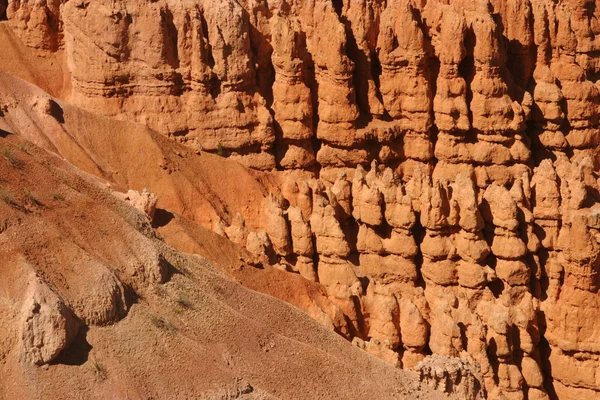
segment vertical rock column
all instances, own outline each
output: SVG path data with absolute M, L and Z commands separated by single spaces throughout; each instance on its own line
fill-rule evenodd
M 318 116 L 319 120 L 316 135 L 323 143 L 317 154 L 317 161 L 323 166 L 354 166 L 367 160 L 366 151 L 355 147 L 361 143 L 357 138 L 354 124 L 359 115 L 359 110 L 356 103 L 356 94 L 353 84 L 353 78 L 354 64 L 348 56 L 348 47 L 345 27 L 334 10 L 332 2 L 317 2 L 304 10 L 304 14 L 311 22 L 307 31 L 307 42 L 308 48 L 314 59 L 318 99 Z
M 591 209 L 584 207 L 591 200 L 587 197 L 598 189 L 593 172 L 592 160 L 588 158 L 581 158 L 570 161 L 562 157 L 553 164 L 550 160 L 545 160 L 537 167 L 532 181 L 535 197 L 534 214 L 539 217 L 536 221 L 546 256 L 543 270 L 546 286 L 542 288 L 541 316 L 545 325 L 544 335 L 549 345 L 549 349 L 544 349 L 543 355 L 552 367 L 553 387 L 559 397 L 595 398 L 597 362 L 594 354 L 599 347 L 596 332 L 598 325 L 595 318 L 585 317 L 586 313 L 597 313 L 600 306 L 598 299 L 599 280 L 598 241 L 598 225 L 595 207 Z M 577 357 L 572 357 L 573 352 L 577 352 Z M 585 303 L 586 311 L 581 308 Z
M 387 360 L 391 360 L 404 368 L 410 368 L 424 357 L 423 351 L 427 343 L 429 335 L 429 327 L 416 303 L 424 306 L 423 292 L 414 286 L 418 277 L 415 258 L 419 252 L 412 230 L 417 221 L 412 206 L 412 200 L 406 193 L 401 180 L 390 168 L 380 169 L 374 162 L 369 172 L 365 173 L 361 166 L 356 169 L 352 185 L 353 215 L 358 224 L 357 250 L 359 258 L 358 272 L 370 278 L 364 302 L 364 315 L 367 325 L 367 336 L 370 340 L 366 349 Z M 395 359 L 392 355 L 391 350 L 396 352 Z
M 382 177 L 377 167 L 375 163 L 367 174 L 359 165 L 355 173 L 352 185 L 353 215 L 358 224 L 357 250 L 359 254 L 360 270 L 369 276 L 376 277 L 387 282 L 413 282 L 417 279 L 416 268 L 413 260 L 419 250 L 409 229 L 414 225 L 414 215 L 410 206 L 403 196 L 403 187 L 395 182 L 390 169 L 386 170 L 385 175 L 386 183 L 382 183 Z M 408 215 L 397 215 L 403 211 L 407 211 Z M 389 212 L 387 209 L 388 201 L 391 206 Z M 386 207 L 385 216 L 383 210 L 384 203 Z M 388 223 L 388 216 L 394 225 Z
M 310 78 L 307 64 L 306 36 L 294 18 L 284 14 L 278 13 L 272 17 L 270 23 L 273 49 L 272 60 L 275 71 L 275 81 L 273 85 L 273 109 L 277 123 L 276 128 L 281 136 L 277 145 L 277 160 L 280 166 L 287 169 L 305 169 L 309 167 L 316 161 L 310 140 L 313 136 L 313 112 L 311 88 L 308 86 Z
M 385 161 L 387 148 L 400 153 L 399 157 L 404 160 L 400 168 L 403 176 L 410 177 L 416 165 L 430 162 L 433 157 L 431 129 L 433 125 L 433 96 L 430 78 L 434 73 L 428 63 L 429 54 L 426 47 L 427 43 L 419 12 L 407 0 L 395 0 L 390 2 L 381 15 L 380 29 L 377 41 L 377 48 L 381 65 L 380 90 L 385 111 L 384 117 L 391 118 L 390 125 L 394 127 L 389 144 L 384 140 L 383 153 L 379 156 Z M 397 143 L 402 143 L 401 149 L 396 149 Z
M 532 216 L 523 187 L 523 182 L 517 179 L 510 190 L 500 184 L 493 184 L 487 187 L 484 194 L 485 216 L 489 229 L 486 233 L 492 242 L 491 248 L 493 255 L 491 261 L 497 279 L 490 286 L 496 300 L 492 301 L 487 311 L 489 315 L 481 314 L 488 326 L 487 338 L 488 351 L 492 368 L 496 368 L 497 386 L 494 390 L 512 398 L 523 398 L 525 391 L 530 390 L 531 395 L 546 397 L 541 379 L 540 358 L 538 347 L 539 339 L 537 319 L 538 300 L 531 294 L 530 279 L 536 279 L 531 268 L 539 269 L 534 256 L 539 249 L 540 243 L 532 232 Z
M 339 283 L 350 287 L 356 284 L 358 280 L 351 265 L 347 260 L 347 256 L 352 252 L 340 223 L 337 209 L 338 203 L 333 193 L 325 188 L 320 182 L 317 182 L 313 188 L 313 211 L 310 217 L 310 222 L 311 228 L 315 237 L 316 250 L 319 255 L 318 270 L 318 274 L 319 282 L 326 286 L 330 286 Z
M 402 368 L 411 368 L 424 358 L 425 354 L 424 350 L 429 340 L 429 325 L 423 316 L 426 304 L 422 289 L 418 287 L 416 283 L 418 276 L 416 261 L 419 251 L 413 231 L 417 222 L 412 199 L 406 192 L 405 186 L 400 179 L 390 168 L 386 168 L 379 179 L 380 189 L 384 197 L 385 209 L 384 215 L 386 224 L 391 227 L 394 246 L 387 246 L 396 249 L 394 253 L 398 259 L 396 266 L 387 271 L 390 277 L 394 275 L 394 271 L 398 266 L 405 265 L 409 267 L 410 274 L 402 275 L 388 283 L 389 289 L 394 293 L 399 305 L 399 324 L 401 336 L 401 346 L 398 350 L 402 358 Z M 415 274 L 411 275 L 413 264 L 415 268 Z

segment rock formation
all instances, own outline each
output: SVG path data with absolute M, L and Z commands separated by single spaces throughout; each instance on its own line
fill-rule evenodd
M 31 280 L 32 285 L 26 295 L 27 299 L 23 302 L 22 317 L 22 328 L 21 337 L 24 357 L 26 361 L 38 365 L 47 364 L 55 359 L 63 350 L 69 346 L 76 335 L 80 324 L 69 308 L 64 304 L 63 300 L 44 283 L 36 277 Z
M 594 317 L 600 310 L 599 134 L 600 10 L 596 1 L 504 0 L 395 0 L 235 1 L 231 0 L 171 1 L 58 0 L 41 2 L 8 0 L 5 13 L 14 32 L 28 46 L 66 59 L 71 88 L 64 100 L 101 115 L 140 122 L 180 143 L 237 160 L 278 184 L 278 193 L 263 193 L 264 201 L 240 212 L 239 219 L 212 221 L 214 229 L 274 264 L 323 285 L 345 324 L 334 328 L 362 348 L 404 369 L 416 367 L 437 385 L 462 379 L 463 364 L 441 372 L 423 362 L 433 356 L 458 358 L 478 367 L 484 396 L 501 399 L 592 399 L 599 395 L 600 322 Z M 470 383 L 457 392 L 480 396 Z M 154 264 L 153 280 L 161 281 L 160 262 Z
M 415 369 L 419 371 L 423 381 L 445 392 L 454 394 L 457 398 L 472 399 L 481 399 L 485 398 L 480 380 L 479 371 L 467 362 L 458 358 L 453 358 L 441 356 L 428 356 L 417 365 Z

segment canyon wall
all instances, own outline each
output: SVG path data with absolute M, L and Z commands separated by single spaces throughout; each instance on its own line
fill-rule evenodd
M 488 397 L 516 399 L 595 399 L 600 391 L 600 296 L 600 262 L 599 105 L 600 47 L 597 2 L 582 0 L 445 0 L 305 0 L 96 1 L 78 0 L 14 1 L 7 2 L 6 15 L 14 31 L 30 47 L 65 54 L 73 86 L 66 101 L 106 116 L 137 121 L 189 146 L 231 157 L 252 168 L 269 171 L 281 181 L 281 195 L 268 196 L 259 207 L 265 216 L 261 230 L 246 228 L 243 215 L 231 222 L 213 224 L 213 228 L 255 253 L 263 253 L 273 263 L 323 284 L 346 319 L 336 329 L 361 347 L 403 368 L 414 368 L 427 354 L 460 357 L 478 367 Z

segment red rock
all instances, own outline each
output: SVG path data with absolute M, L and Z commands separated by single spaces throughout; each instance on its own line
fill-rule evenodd
M 433 0 L 265 2 L 203 0 L 196 2 L 23 1 L 0 1 L 0 16 L 6 7 L 6 54 L 0 66 L 54 91 L 61 100 L 0 76 L 0 129 L 21 135 L 124 190 L 140 188 L 140 174 L 125 167 L 120 159 L 159 149 L 156 161 L 135 161 L 136 168 L 152 176 L 152 164 L 162 166 L 155 185 L 161 209 L 169 207 L 202 223 L 265 260 L 268 254 L 278 265 L 334 290 L 335 307 L 313 308 L 310 314 L 349 339 L 361 338 L 364 349 L 396 365 L 412 366 L 423 357 L 425 345 L 438 354 L 478 361 L 488 395 L 505 398 L 547 398 L 542 380 L 551 378 L 558 394 L 566 398 L 596 397 L 600 386 L 592 371 L 598 370 L 598 326 L 590 316 L 598 310 L 599 215 L 600 117 L 597 77 L 600 73 L 600 26 L 594 1 L 501 1 Z M 83 117 L 70 109 L 69 102 L 103 116 L 142 123 L 184 145 L 217 153 L 262 172 L 250 172 L 258 183 L 233 203 L 221 200 L 236 189 L 200 174 L 196 163 L 181 153 L 173 159 L 157 139 L 149 147 L 124 123 L 130 141 L 118 148 L 119 131 L 105 138 L 85 124 L 76 126 L 72 121 Z M 116 309 L 101 295 L 96 306 L 72 307 L 87 323 L 110 320 Z M 156 253 L 141 257 L 146 268 L 135 285 L 163 281 L 166 273 Z M 552 349 L 549 368 L 538 368 L 541 334 Z M 99 273 L 98 280 L 112 296 L 119 297 L 119 282 Z M 156 200 L 129 199 L 151 216 Z M 95 147 L 98 142 L 115 143 L 115 150 Z M 46 63 L 65 68 L 58 77 Z M 19 100 L 19 92 L 28 93 L 26 102 Z M 23 61 L 11 50 L 19 47 Z

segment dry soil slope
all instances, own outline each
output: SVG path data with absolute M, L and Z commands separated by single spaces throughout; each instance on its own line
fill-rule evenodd
M 103 182 L 72 167 L 59 158 L 13 134 L 4 133 L 0 141 L 0 166 L 2 231 L 0 238 L 0 317 L 3 321 L 0 328 L 0 398 L 140 398 L 269 398 L 414 398 L 432 396 L 427 390 L 419 391 L 415 375 L 394 368 L 361 351 L 296 309 L 278 300 L 247 289 L 223 276 L 204 259 L 179 253 L 156 238 L 146 217 L 113 194 Z

